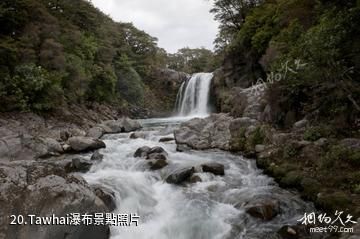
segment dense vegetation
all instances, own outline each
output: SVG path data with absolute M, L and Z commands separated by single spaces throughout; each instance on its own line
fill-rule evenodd
M 188 48 L 181 48 L 177 53 L 173 54 L 168 54 L 167 60 L 167 64 L 169 68 L 174 70 L 188 73 L 205 72 L 211 72 L 215 70 L 219 65 L 219 56 L 214 54 L 213 52 L 207 49 L 203 48 L 192 49 Z
M 268 95 L 273 113 L 273 122 L 280 126 L 290 126 L 293 122 L 306 116 L 316 122 L 326 122 L 335 128 L 336 133 L 347 134 L 352 134 L 353 130 L 359 127 L 360 105 L 360 76 L 359 72 L 360 62 L 360 32 L 359 28 L 360 20 L 360 1 L 352 0 L 343 1 L 315 0 L 255 0 L 251 1 L 239 0 L 217 0 L 212 11 L 221 24 L 220 32 L 216 41 L 218 52 L 223 52 L 226 56 L 224 60 L 240 66 L 241 75 L 246 75 L 251 84 L 264 81 L 268 83 Z M 272 73 L 282 73 L 281 79 L 276 81 L 270 77 Z M 235 83 L 241 86 L 241 81 Z
M 129 105 L 143 105 L 144 95 L 148 89 L 145 80 L 151 69 L 165 66 L 166 51 L 157 47 L 156 39 L 127 23 L 116 23 L 93 6 L 88 1 L 54 0 L 5 0 L 0 2 L 0 111 L 26 110 L 45 111 L 53 109 L 64 104 L 94 102 L 116 104 L 125 107 Z

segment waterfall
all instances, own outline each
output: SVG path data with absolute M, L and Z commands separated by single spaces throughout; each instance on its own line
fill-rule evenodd
M 179 90 L 176 101 L 176 105 L 175 105 L 178 115 L 183 116 L 205 116 L 210 113 L 209 106 L 209 98 L 210 86 L 213 75 L 212 73 L 196 73 L 187 81 L 182 84 Z

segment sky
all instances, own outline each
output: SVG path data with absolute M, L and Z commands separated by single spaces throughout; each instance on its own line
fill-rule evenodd
M 114 20 L 120 22 L 132 22 L 138 28 L 159 39 L 158 46 L 164 48 L 167 52 L 174 53 L 179 49 L 185 47 L 195 48 L 202 47 L 213 50 L 213 42 L 218 31 L 218 24 L 213 19 L 213 15 L 209 12 L 213 0 L 92 0 L 91 2 L 104 13 L 109 15 Z

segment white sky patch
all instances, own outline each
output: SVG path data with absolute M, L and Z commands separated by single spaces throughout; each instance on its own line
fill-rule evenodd
M 209 12 L 212 5 L 212 0 L 92 0 L 93 4 L 106 14 L 110 15 L 115 21 L 126 22 L 132 22 L 138 28 L 159 39 L 159 46 L 172 53 L 176 52 L 179 48 L 188 47 L 193 48 L 204 47 L 212 50 L 214 40 L 218 31 L 218 24 L 213 19 L 213 15 Z

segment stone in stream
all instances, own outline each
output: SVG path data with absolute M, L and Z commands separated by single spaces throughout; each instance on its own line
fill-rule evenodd
M 106 133 L 121 133 L 134 131 L 139 129 L 143 127 L 141 125 L 138 121 L 130 119 L 131 118 L 124 118 L 117 120 L 112 120 L 106 121 L 102 124 L 104 125 L 109 129 L 111 131 Z
M 212 162 L 210 163 L 203 164 L 201 165 L 203 172 L 207 172 L 211 173 L 215 175 L 221 175 L 221 176 L 225 175 L 224 166 L 224 165 L 218 163 Z
M 147 157 L 148 153 L 150 152 L 151 148 L 147 146 L 143 146 L 143 147 L 137 149 L 135 153 L 134 152 L 134 156 L 135 158 L 140 157 Z
M 189 182 L 192 183 L 202 182 L 202 178 L 201 180 L 200 176 L 196 175 L 192 175 L 189 179 Z
M 277 232 L 281 239 L 306 239 L 311 237 L 312 238 L 309 232 L 309 228 L 307 226 L 303 225 L 286 225 L 282 227 Z M 320 235 L 319 237 L 315 237 L 317 238 L 321 238 Z
M 246 212 L 253 217 L 268 221 L 272 219 L 276 216 L 277 216 L 280 210 L 279 202 L 275 200 L 264 200 L 262 201 L 256 202 L 252 205 L 247 208 Z
M 151 170 L 158 170 L 163 168 L 168 165 L 166 158 L 165 159 L 163 158 L 159 158 L 161 159 L 156 159 L 152 160 L 148 163 L 150 167 Z M 162 155 L 161 153 L 160 155 Z
M 91 161 L 102 161 L 104 157 L 105 156 L 98 151 L 96 151 L 91 157 Z
M 173 137 L 162 137 L 164 138 L 160 138 L 159 141 L 160 142 L 167 142 L 175 140 L 175 138 Z
M 93 164 L 87 160 L 78 158 L 73 158 L 72 161 L 65 166 L 66 171 L 70 173 L 71 172 L 80 172 L 84 173 L 88 172 Z
M 103 201 L 106 206 L 110 211 L 114 211 L 116 208 L 116 204 L 115 193 L 111 190 L 100 185 L 93 185 L 92 188 L 96 195 L 98 197 Z
M 98 149 L 103 148 L 107 147 L 106 146 L 104 142 L 98 139 L 96 139 L 89 137 L 83 137 L 80 136 L 76 137 L 72 137 L 68 139 L 68 143 L 74 151 L 78 152 L 89 151 Z
M 187 168 L 176 170 L 169 175 L 166 179 L 166 182 L 172 184 L 180 184 L 182 183 L 191 177 L 195 172 L 195 168 L 193 167 L 189 168 Z
M 144 139 L 146 138 L 146 134 L 142 132 L 135 132 L 131 133 L 129 138 L 132 139 L 136 139 L 140 138 Z
M 166 161 L 167 159 L 166 155 L 163 153 L 151 153 L 153 154 L 148 154 L 146 158 L 148 160 L 164 160 Z
M 148 155 L 156 153 L 161 154 L 165 154 L 166 156 L 168 155 L 166 151 L 161 147 L 155 147 L 151 148 L 151 149 L 148 154 L 150 154 Z

